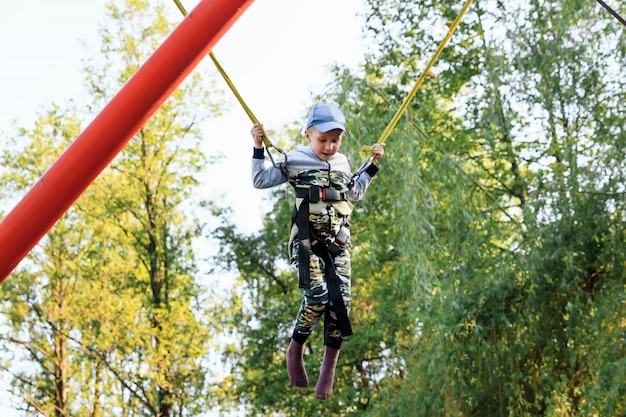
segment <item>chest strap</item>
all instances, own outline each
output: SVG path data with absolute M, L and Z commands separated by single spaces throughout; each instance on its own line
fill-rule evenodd
M 297 198 L 307 198 L 309 202 L 314 203 L 321 201 L 327 201 L 331 202 L 336 201 L 347 201 L 347 197 L 346 193 L 340 192 L 334 188 L 330 187 L 311 186 L 303 187 L 295 186 L 295 194 Z

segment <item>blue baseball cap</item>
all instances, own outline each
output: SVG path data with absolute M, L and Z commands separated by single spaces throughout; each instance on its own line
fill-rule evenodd
M 310 127 L 314 127 L 321 132 L 326 132 L 335 129 L 340 129 L 346 132 L 346 126 L 345 128 L 346 121 L 344 116 L 340 109 L 330 104 L 318 104 L 311 110 L 306 127 L 307 131 Z

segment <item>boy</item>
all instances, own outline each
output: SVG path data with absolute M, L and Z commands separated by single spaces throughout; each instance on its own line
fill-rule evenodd
M 272 187 L 288 181 L 294 188 L 296 196 L 289 247 L 291 263 L 298 271 L 299 285 L 303 290 L 303 300 L 297 316 L 292 337 L 286 355 L 289 378 L 293 386 L 308 387 L 308 378 L 303 362 L 304 344 L 324 313 L 324 336 L 325 352 L 316 389 L 317 399 L 328 399 L 332 394 L 335 370 L 343 338 L 352 334 L 348 317 L 351 298 L 350 287 L 351 272 L 349 219 L 352 211 L 352 205 L 348 200 L 356 201 L 361 199 L 379 168 L 372 164 L 353 180 L 347 157 L 339 151 L 343 137 L 346 132 L 345 117 L 337 107 L 329 104 L 318 104 L 311 110 L 304 134 L 311 146 L 288 153 L 285 166 L 281 168 L 271 166 L 265 167 L 262 129 L 255 124 L 251 131 L 254 143 L 254 150 L 252 162 L 252 179 L 254 187 L 260 189 Z M 384 153 L 385 143 L 372 145 L 373 162 L 380 160 Z

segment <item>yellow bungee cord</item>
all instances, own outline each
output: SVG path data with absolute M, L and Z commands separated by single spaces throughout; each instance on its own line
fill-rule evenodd
M 287 157 L 285 152 L 281 149 L 272 144 L 262 125 L 245 102 L 233 83 L 217 59 L 212 51 L 209 52 L 209 56 L 238 101 L 253 124 L 259 125 L 262 131 L 264 144 L 268 152 L 267 152 L 273 165 L 278 168 L 282 168 L 285 166 Z M 283 160 L 279 165 L 275 162 L 270 151 L 270 148 L 274 148 L 278 152 L 283 155 Z M 186 10 L 179 0 L 173 0 L 183 16 L 187 16 L 187 12 Z
M 449 30 L 425 68 L 419 77 L 416 83 L 399 108 L 381 135 L 377 143 L 384 143 L 397 124 L 400 118 L 426 77 L 435 78 L 431 70 L 446 44 L 452 36 L 457 27 L 470 6 L 473 0 L 467 0 L 459 14 L 453 23 L 448 23 Z M 370 146 L 364 146 L 360 152 L 370 157 L 357 172 L 362 172 L 373 161 L 373 153 Z
M 397 124 L 399 120 L 427 76 L 434 78 L 434 75 L 431 70 L 442 51 L 449 40 L 472 3 L 474 0 L 467 0 L 459 14 L 452 24 L 448 24 L 449 30 L 416 82 L 414 86 L 401 105 L 381 135 L 377 143 L 384 143 Z M 281 149 L 273 145 L 269 139 L 262 125 L 255 116 L 238 91 L 212 52 L 210 52 L 209 56 L 246 113 L 252 122 L 260 126 L 263 134 L 263 141 L 273 165 L 278 168 L 283 168 L 286 163 L 286 153 Z M 353 176 L 353 179 L 365 170 L 373 162 L 373 152 L 370 146 L 363 146 L 361 152 L 370 157 Z M 273 148 L 283 155 L 284 159 L 281 164 L 276 164 L 269 150 Z M 183 15 L 186 16 L 187 12 L 179 0 L 173 0 Z

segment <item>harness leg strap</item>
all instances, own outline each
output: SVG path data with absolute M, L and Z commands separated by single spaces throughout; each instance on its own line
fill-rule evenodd
M 338 326 L 341 331 L 343 337 L 353 335 L 353 333 L 346 308 L 344 303 L 339 284 L 339 278 L 337 275 L 332 257 L 327 248 L 322 242 L 318 242 L 312 247 L 313 252 L 321 258 L 324 263 L 329 295 L 329 300 L 332 304 L 336 313 L 337 317 Z
M 295 221 L 298 228 L 299 252 L 299 274 L 299 288 L 311 288 L 310 275 L 310 259 L 311 241 L 309 229 L 309 202 L 306 197 L 302 202 L 297 213 Z

